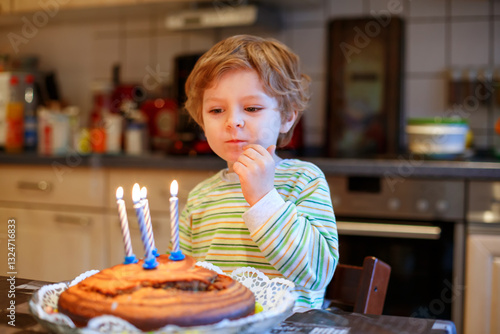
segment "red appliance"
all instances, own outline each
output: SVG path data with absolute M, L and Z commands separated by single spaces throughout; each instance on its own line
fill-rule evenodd
M 177 115 L 178 111 L 177 104 L 174 100 L 170 99 L 156 98 L 158 99 L 147 100 L 142 103 L 141 110 L 147 118 L 151 148 L 158 151 L 169 151 L 172 147 L 173 144 L 176 139 L 176 135 Z

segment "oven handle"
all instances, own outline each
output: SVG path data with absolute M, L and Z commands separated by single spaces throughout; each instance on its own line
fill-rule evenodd
M 410 239 L 423 239 L 436 240 L 440 238 L 441 228 L 436 226 L 425 226 L 401 224 L 366 223 L 360 222 L 355 222 L 337 221 L 337 227 L 339 234 L 344 235 L 366 236 L 379 237 L 405 238 Z

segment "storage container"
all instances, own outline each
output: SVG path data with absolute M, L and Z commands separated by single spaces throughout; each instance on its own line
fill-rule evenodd
M 410 119 L 406 128 L 408 139 L 408 148 L 411 153 L 415 153 L 427 155 L 456 155 L 465 153 L 466 145 L 466 136 L 469 128 L 467 121 L 463 119 L 447 118 L 428 118 Z

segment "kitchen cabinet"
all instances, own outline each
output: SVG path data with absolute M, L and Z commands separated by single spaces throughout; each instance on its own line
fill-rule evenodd
M 500 333 L 500 234 L 473 234 L 468 236 L 467 244 L 466 265 L 465 313 L 464 322 L 464 334 L 483 333 Z
M 9 219 L 16 219 L 15 237 L 15 264 L 17 276 L 52 281 L 57 281 L 70 279 L 83 272 L 92 268 L 101 269 L 107 264 L 107 255 L 105 245 L 108 230 L 104 224 L 104 174 L 103 170 L 63 166 L 58 163 L 50 166 L 0 166 L 0 173 L 0 221 L 2 225 L 0 235 L 2 262 L 0 266 L 4 272 L 11 272 L 7 268 L 7 223 Z
M 5 14 L 9 14 L 11 10 L 11 0 L 0 0 L 0 15 Z
M 68 0 L 64 7 L 65 8 L 81 8 L 100 7 L 113 6 L 132 5 L 137 4 L 141 1 L 137 0 Z
M 213 171 L 168 170 L 138 168 L 132 169 L 72 167 L 54 163 L 49 166 L 38 166 L 12 165 L 0 166 L 0 221 L 2 225 L 0 232 L 0 270 L 5 273 L 10 272 L 8 268 L 8 232 L 7 227 L 9 219 L 15 219 L 15 264 L 17 276 L 50 281 L 59 281 L 72 279 L 81 273 L 93 269 L 101 269 L 124 261 L 123 243 L 116 203 L 116 188 L 121 185 L 125 190 L 124 198 L 128 211 L 129 226 L 134 252 L 138 258 L 144 257 L 144 250 L 131 195 L 132 186 L 135 182 L 147 187 L 156 246 L 160 253 L 165 253 L 169 247 L 170 237 L 170 184 L 175 178 L 179 184 L 179 211 L 184 207 L 190 190 L 198 183 L 217 172 Z
M 0 205 L 5 204 L 29 207 L 41 207 L 45 209 L 49 206 L 76 206 L 87 209 L 100 209 L 104 208 L 104 172 L 100 169 L 71 167 L 60 164 L 53 164 L 49 166 L 20 166 L 14 165 L 4 166 L 0 166 L 0 184 L 3 190 L 0 194 Z
M 10 218 L 15 220 L 15 271 L 18 277 L 38 279 L 48 281 L 59 281 L 70 280 L 82 273 L 91 269 L 103 269 L 107 264 L 104 252 L 107 235 L 107 231 L 101 214 L 82 212 L 66 212 L 51 210 L 37 210 L 18 208 L 0 208 L 0 221 L 6 223 Z M 7 266 L 7 254 L 2 254 L 2 264 Z M 5 267 L 2 272 L 6 273 L 14 271 Z M 2 240 L 2 252 L 7 249 Z
M 12 3 L 11 7 L 11 11 L 12 13 L 25 12 L 37 11 L 42 9 L 41 4 L 40 6 L 40 1 L 36 0 L 13 0 Z M 56 1 L 53 3 L 57 4 L 58 8 L 63 5 Z M 61 3 L 63 2 L 62 0 Z

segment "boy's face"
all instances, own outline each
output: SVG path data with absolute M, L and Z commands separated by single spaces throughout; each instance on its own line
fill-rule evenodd
M 276 145 L 279 132 L 287 132 L 293 124 L 295 117 L 289 121 L 282 123 L 277 100 L 273 97 L 267 95 L 256 72 L 252 70 L 233 70 L 226 73 L 212 86 L 205 90 L 203 97 L 202 114 L 203 128 L 209 144 L 213 151 L 227 162 L 230 169 L 242 152 L 245 146 L 249 144 L 258 144 L 267 149 L 270 145 Z

